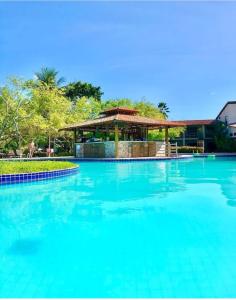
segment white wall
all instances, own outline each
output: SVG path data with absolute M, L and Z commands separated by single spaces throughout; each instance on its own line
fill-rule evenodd
M 219 121 L 226 122 L 227 120 L 227 124 L 236 123 L 236 103 L 234 104 L 228 104 L 225 108 L 221 113 L 218 118 Z M 229 127 L 229 133 L 233 134 L 234 137 L 236 137 L 236 128 Z

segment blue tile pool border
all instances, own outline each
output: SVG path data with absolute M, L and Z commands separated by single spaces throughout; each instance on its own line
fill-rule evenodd
M 12 174 L 4 174 L 0 175 L 0 185 L 11 184 L 19 183 L 36 181 L 45 180 L 61 177 L 62 177 L 70 175 L 75 174 L 79 171 L 79 167 L 74 167 L 72 168 L 62 169 L 58 170 L 39 172 L 28 173 Z

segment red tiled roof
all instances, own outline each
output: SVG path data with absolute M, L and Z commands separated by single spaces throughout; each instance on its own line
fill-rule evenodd
M 125 122 L 130 123 L 128 122 L 132 123 L 155 126 L 155 125 L 159 126 L 163 125 L 164 126 L 169 126 L 173 127 L 180 126 L 184 126 L 183 123 L 184 122 L 178 121 L 160 120 L 150 118 L 139 116 L 133 116 L 127 115 L 120 114 L 116 115 L 116 120 Z
M 176 121 L 179 122 L 184 123 L 184 126 L 193 125 L 210 125 L 214 123 L 215 121 L 215 119 L 206 119 L 204 120 L 186 120 Z
M 141 125 L 141 126 L 153 129 L 163 127 L 181 127 L 191 125 L 208 125 L 213 124 L 215 120 L 211 119 L 212 120 L 184 120 L 178 121 L 160 120 L 144 117 L 137 115 L 138 110 L 133 109 L 125 107 L 114 107 L 101 112 L 101 117 L 81 123 L 74 124 L 67 126 L 60 130 L 72 130 L 77 128 L 85 130 L 93 130 L 97 127 L 101 129 L 109 128 L 114 128 L 114 124 L 120 124 L 122 127 L 125 124 L 132 126 L 136 126 Z
M 110 115 L 114 114 L 113 115 L 121 113 L 124 114 L 132 115 L 136 115 L 138 112 L 138 110 L 129 108 L 127 107 L 116 107 L 108 109 L 107 109 L 99 114 Z
M 91 120 L 81 123 L 70 125 L 62 129 L 67 130 L 72 130 L 76 128 L 85 129 L 92 129 L 96 127 L 97 126 L 101 126 L 103 125 L 108 126 L 109 124 L 120 123 L 125 123 L 131 125 L 142 125 L 145 127 L 153 128 L 166 127 L 166 126 L 171 127 L 178 127 L 185 126 L 184 122 L 178 121 L 158 120 L 140 116 L 136 116 L 123 114 L 114 114 L 116 115 L 106 116 Z

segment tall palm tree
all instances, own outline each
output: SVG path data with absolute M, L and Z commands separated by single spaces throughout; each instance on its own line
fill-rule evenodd
M 58 71 L 57 71 L 53 68 L 42 67 L 40 71 L 39 72 L 35 72 L 36 79 L 42 83 L 43 83 L 49 86 L 54 87 L 58 87 L 66 80 L 62 77 L 61 77 L 58 79 L 57 80 Z
M 164 115 L 166 119 L 168 118 L 168 114 L 170 111 L 166 103 L 165 102 L 161 102 L 158 104 L 158 108 L 163 115 Z

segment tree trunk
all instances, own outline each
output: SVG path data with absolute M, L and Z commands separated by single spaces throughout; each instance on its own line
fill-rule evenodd
M 48 151 L 49 151 L 48 155 L 50 158 L 51 154 L 51 138 L 49 134 L 48 141 L 49 141 L 48 144 Z

